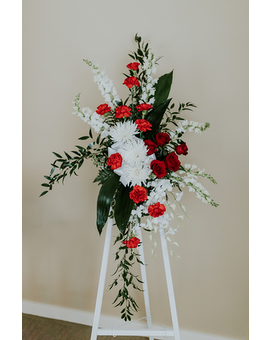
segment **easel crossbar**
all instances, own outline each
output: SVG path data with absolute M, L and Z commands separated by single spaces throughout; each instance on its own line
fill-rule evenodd
M 143 329 L 139 330 L 135 329 L 126 330 L 104 329 L 98 329 L 97 331 L 97 335 L 102 335 L 121 336 L 147 336 L 155 336 L 159 337 L 170 336 L 174 336 L 174 330 L 157 330 Z

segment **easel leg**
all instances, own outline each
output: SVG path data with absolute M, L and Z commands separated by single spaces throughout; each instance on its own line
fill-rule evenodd
M 173 328 L 175 335 L 175 340 L 180 340 L 180 334 L 178 320 L 176 306 L 174 294 L 172 277 L 171 273 L 169 257 L 167 245 L 167 242 L 165 238 L 165 232 L 163 228 L 160 228 L 160 233 L 162 250 L 164 263 L 167 286 L 169 298 L 170 307 L 172 319 Z
M 141 271 L 141 275 L 143 283 L 144 297 L 145 308 L 146 312 L 148 329 L 152 329 L 152 322 L 151 315 L 149 298 L 147 282 L 146 270 L 145 265 L 141 265 L 140 264 Z M 143 242 L 139 248 L 140 260 L 145 264 L 144 253 L 143 246 Z M 141 228 L 137 228 L 140 240 L 142 241 L 142 235 Z M 151 336 L 150 335 L 149 340 L 153 340 L 155 339 Z
M 112 231 L 113 221 L 114 220 L 110 219 L 108 221 L 105 239 L 105 241 L 103 253 L 102 262 L 100 274 L 98 289 L 94 316 L 92 329 L 91 340 L 96 340 L 97 338 L 97 332 L 99 325 L 99 321 L 101 312 L 102 302 L 105 284 L 106 275 L 108 262 L 110 248 Z

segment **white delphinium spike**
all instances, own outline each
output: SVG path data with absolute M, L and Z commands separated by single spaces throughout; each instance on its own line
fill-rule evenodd
M 84 62 L 88 65 L 92 67 L 92 71 L 94 74 L 94 80 L 98 85 L 100 91 L 105 100 L 106 103 L 113 109 L 118 105 L 115 103 L 120 101 L 119 95 L 118 97 L 116 89 L 113 85 L 113 83 L 105 73 L 105 71 L 100 71 L 97 65 L 94 64 L 90 61 L 83 59 Z
M 173 132 L 171 134 L 172 138 L 173 138 L 177 137 L 179 133 L 184 133 L 188 130 L 190 132 L 194 132 L 200 134 L 204 131 L 208 129 L 210 126 L 210 124 L 206 122 L 207 123 L 201 123 L 194 121 L 187 122 L 189 121 L 187 120 L 183 120 L 179 122 L 177 129 Z
M 151 105 L 154 104 L 155 85 L 158 81 L 158 79 L 154 79 L 151 75 L 152 73 L 156 73 L 156 68 L 157 68 L 155 63 L 156 61 L 155 55 L 153 53 L 149 53 L 148 57 L 143 57 L 144 61 L 142 68 L 146 73 L 147 78 L 146 79 L 146 83 L 142 85 L 142 93 L 140 101 L 140 103 L 146 103 Z

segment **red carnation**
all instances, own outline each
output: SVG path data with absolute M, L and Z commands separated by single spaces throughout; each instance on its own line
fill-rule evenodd
M 135 185 L 132 190 L 129 194 L 131 200 L 132 200 L 137 204 L 146 200 L 147 200 L 147 190 L 145 188 L 138 185 Z
M 150 165 L 153 172 L 158 178 L 160 178 L 164 177 L 167 173 L 165 166 L 165 163 L 162 161 L 157 160 L 153 160 Z
M 132 88 L 135 84 L 135 86 L 139 86 L 140 85 L 138 79 L 134 76 L 130 77 L 129 77 L 125 79 L 123 84 L 127 86 L 128 88 Z
M 131 115 L 131 108 L 130 108 L 125 105 L 120 105 L 122 106 L 118 106 L 115 110 L 116 115 L 115 117 L 117 118 L 128 117 Z
M 166 156 L 165 163 L 166 166 L 169 170 L 176 171 L 179 169 L 181 163 L 180 162 L 177 155 L 176 156 L 175 152 L 172 152 Z
M 107 105 L 109 104 L 102 104 L 98 106 L 96 112 L 96 113 L 100 115 L 104 115 L 106 113 L 111 111 L 111 108 Z
M 130 238 L 130 240 L 126 241 L 127 240 L 123 241 L 123 244 L 125 244 L 127 248 L 137 248 L 139 243 L 140 243 L 140 239 L 135 237 L 131 237 L 133 238 Z
M 157 133 L 155 139 L 156 137 L 156 141 L 159 146 L 162 146 L 170 141 L 170 137 L 169 134 L 162 132 L 161 133 Z
M 176 149 L 177 154 L 182 155 L 180 154 L 184 155 L 187 155 L 188 153 L 188 148 L 186 144 L 187 143 L 182 143 L 182 144 L 175 147 L 175 151 Z
M 151 123 L 144 119 L 138 119 L 135 121 L 135 125 L 136 124 L 138 129 L 141 131 L 146 132 L 147 130 L 151 131 L 152 125 Z
M 159 202 L 158 202 L 153 205 L 151 205 L 148 207 L 148 211 L 149 215 L 155 218 L 163 215 L 166 210 L 165 206 Z
M 133 63 L 129 63 L 126 67 L 129 69 L 134 70 L 138 70 L 140 63 L 136 62 L 131 62 Z
M 150 155 L 156 152 L 157 150 L 158 145 L 153 142 L 150 140 L 144 140 L 144 142 L 147 147 L 148 151 L 147 150 L 147 155 Z
M 107 165 L 111 167 L 112 170 L 114 170 L 120 167 L 121 167 L 122 163 L 122 156 L 118 153 L 114 153 L 116 154 L 113 154 L 109 157 L 107 161 Z
M 139 112 L 142 111 L 146 110 L 146 111 L 153 108 L 153 106 L 149 104 L 143 103 L 138 105 L 137 104 L 136 108 Z

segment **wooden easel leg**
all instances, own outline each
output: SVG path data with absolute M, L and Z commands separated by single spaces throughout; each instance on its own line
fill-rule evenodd
M 172 277 L 171 273 L 169 257 L 167 245 L 167 242 L 165 238 L 165 232 L 163 228 L 160 228 L 160 233 L 162 250 L 164 263 L 166 279 L 168 292 L 170 307 L 172 320 L 173 328 L 175 336 L 175 340 L 180 340 L 180 334 L 178 320 L 176 306 L 174 294 Z
M 101 311 L 103 296 L 105 284 L 106 275 L 109 255 L 111 240 L 113 221 L 112 219 L 109 219 L 107 225 L 103 254 L 99 282 L 97 295 L 93 323 L 92 329 L 91 340 L 96 340 L 97 338 L 97 330 L 98 330 Z
M 144 299 L 146 313 L 148 329 L 152 329 L 152 322 L 151 315 L 149 298 L 147 282 L 146 270 L 145 265 L 142 265 L 140 263 L 142 282 L 143 280 Z M 144 253 L 143 246 L 143 242 L 139 248 L 140 260 L 145 264 Z M 141 228 L 137 228 L 137 231 L 139 235 L 140 240 L 142 241 L 142 235 Z M 155 339 L 151 336 L 150 335 L 149 340 L 153 340 Z

